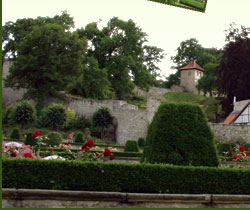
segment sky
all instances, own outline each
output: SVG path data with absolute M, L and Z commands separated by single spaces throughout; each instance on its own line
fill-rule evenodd
M 225 44 L 225 30 L 229 29 L 230 23 L 234 22 L 238 26 L 250 26 L 250 0 L 208 0 L 205 13 L 198 12 L 190 10 L 145 0 L 2 0 L 2 25 L 9 21 L 15 21 L 22 18 L 31 18 L 60 15 L 62 11 L 66 10 L 74 19 L 75 25 L 75 29 L 85 27 L 88 23 L 101 21 L 100 27 L 104 26 L 113 17 L 117 17 L 125 21 L 132 19 L 148 36 L 148 45 L 156 46 L 163 49 L 166 56 L 159 65 L 160 66 L 162 78 L 176 72 L 170 68 L 175 65 L 170 58 L 176 55 L 176 50 L 182 41 L 192 38 L 196 38 L 202 46 L 207 48 L 214 47 L 220 50 Z

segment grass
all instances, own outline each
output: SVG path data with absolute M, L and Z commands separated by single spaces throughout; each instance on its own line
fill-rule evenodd
M 180 0 L 180 3 L 185 4 L 185 5 L 193 7 L 200 10 L 204 10 L 205 6 L 205 3 L 199 2 L 200 1 L 190 0 Z
M 216 113 L 217 115 L 220 111 L 220 107 L 219 103 L 216 99 L 211 97 L 207 97 L 200 95 L 191 93 L 183 92 L 171 92 L 164 95 L 164 99 L 163 102 L 174 103 L 189 103 L 200 106 L 204 112 L 208 120 L 212 122 L 215 122 L 216 118 Z

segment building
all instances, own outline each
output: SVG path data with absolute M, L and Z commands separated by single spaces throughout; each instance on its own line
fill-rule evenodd
M 250 122 L 250 98 L 249 100 L 245 100 L 237 102 L 234 103 L 234 108 L 233 112 L 229 114 L 229 115 L 224 122 L 224 124 L 249 124 Z
M 180 73 L 180 84 L 183 88 L 184 86 L 185 91 L 194 93 L 198 94 L 199 92 L 196 87 L 197 84 L 199 79 L 203 76 L 204 69 L 199 66 L 194 60 L 187 65 L 179 69 Z

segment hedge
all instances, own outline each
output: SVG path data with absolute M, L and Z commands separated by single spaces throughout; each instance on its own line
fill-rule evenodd
M 201 167 L 175 166 L 159 164 L 128 164 L 101 162 L 64 161 L 52 160 L 14 159 L 3 159 L 2 166 L 2 187 L 5 188 L 43 189 L 64 190 L 99 191 L 119 192 L 142 193 L 163 193 L 186 194 L 250 194 L 250 169 L 222 169 L 211 167 Z

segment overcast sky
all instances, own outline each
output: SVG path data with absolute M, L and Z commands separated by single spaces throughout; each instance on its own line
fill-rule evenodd
M 192 38 L 196 38 L 203 47 L 215 47 L 219 49 L 225 45 L 225 30 L 229 29 L 229 23 L 234 22 L 238 25 L 250 26 L 250 0 L 208 0 L 205 13 L 198 12 L 153 2 L 146 0 L 39 0 L 2 0 L 2 24 L 8 21 L 15 21 L 22 18 L 35 18 L 38 16 L 49 16 L 60 15 L 62 10 L 66 10 L 70 15 L 74 17 L 75 24 L 75 28 L 85 27 L 88 23 L 97 21 L 102 18 L 101 25 L 105 25 L 111 18 L 115 16 L 125 21 L 132 19 L 148 36 L 149 44 L 162 48 L 167 55 L 160 65 L 162 75 L 167 76 L 175 71 L 171 69 L 172 64 L 170 57 L 175 55 L 180 42 Z

